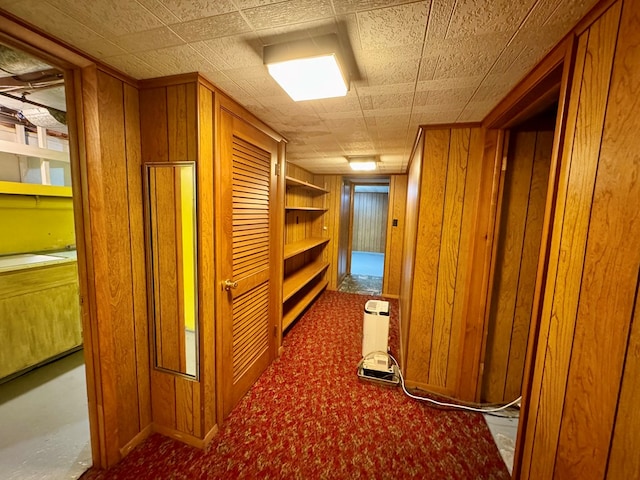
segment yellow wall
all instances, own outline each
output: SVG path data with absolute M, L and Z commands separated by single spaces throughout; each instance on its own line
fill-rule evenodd
M 195 174 L 195 169 L 187 168 L 180 169 L 181 175 L 181 205 L 183 262 L 184 292 L 184 297 L 185 327 L 189 330 L 195 330 L 195 311 L 193 306 L 196 305 L 195 298 L 195 259 L 196 253 L 194 250 L 194 205 L 195 201 L 193 185 L 193 177 Z
M 0 182 L 0 221 L 2 225 L 2 235 L 0 235 L 0 255 L 45 251 L 60 250 L 69 245 L 75 245 L 75 237 L 71 188 L 65 187 L 32 186 L 7 182 Z M 28 194 L 12 193 L 21 191 L 28 192 L 32 191 L 38 194 Z M 41 194 L 51 188 L 52 196 Z

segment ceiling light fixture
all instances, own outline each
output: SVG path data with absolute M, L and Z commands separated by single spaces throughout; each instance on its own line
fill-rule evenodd
M 264 46 L 263 52 L 263 60 L 270 74 L 294 101 L 300 101 L 345 96 L 349 89 L 349 77 L 342 63 L 342 58 L 337 37 L 334 33 L 319 37 L 309 38 L 292 42 Z
M 373 171 L 377 169 L 377 164 L 376 157 L 351 157 L 347 159 L 352 170 L 357 171 Z

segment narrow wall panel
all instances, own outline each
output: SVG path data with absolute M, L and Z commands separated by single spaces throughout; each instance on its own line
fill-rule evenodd
M 132 262 L 131 255 L 127 175 L 123 82 L 98 71 L 98 82 L 99 88 L 98 103 L 101 114 L 100 137 L 105 140 L 101 144 L 101 151 L 105 197 L 108 201 L 108 213 L 106 219 L 106 229 L 110 275 L 108 279 L 113 336 L 119 340 L 113 342 L 115 356 L 118 360 L 114 367 L 118 388 L 118 431 L 120 446 L 126 445 L 140 430 L 139 406 L 135 350 L 134 309 L 132 287 Z
M 440 256 L 443 214 L 444 210 L 443 199 L 445 193 L 450 136 L 450 130 L 430 130 L 425 133 L 423 163 L 419 199 L 419 212 L 415 250 L 415 262 L 413 268 L 413 286 L 411 303 L 410 336 L 417 345 L 412 348 L 408 348 L 406 374 L 407 379 L 427 383 L 428 381 L 431 353 L 430 349 L 433 333 L 433 326 L 436 298 L 438 271 Z
M 466 184 L 466 175 L 469 151 L 470 129 L 453 129 L 451 133 L 451 138 L 448 155 L 448 166 L 446 174 L 446 187 L 442 201 L 444 206 L 441 237 L 440 241 L 441 247 L 438 263 L 436 301 L 433 322 L 429 376 L 429 384 L 447 388 L 447 374 L 450 366 L 448 362 L 455 363 L 455 359 L 450 356 L 450 344 L 453 336 L 453 343 L 457 346 L 459 331 L 459 326 L 453 317 L 453 312 L 456 286 L 461 228 Z
M 389 214 L 387 220 L 387 234 L 385 252 L 385 261 L 382 295 L 397 297 L 400 293 L 404 229 L 405 225 L 405 213 L 407 189 L 407 175 L 392 175 L 390 179 L 389 202 Z M 394 220 L 397 220 L 397 225 L 393 224 Z

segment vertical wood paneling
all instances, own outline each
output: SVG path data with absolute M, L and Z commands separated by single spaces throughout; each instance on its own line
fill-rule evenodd
M 411 323 L 414 275 L 414 267 L 416 252 L 418 223 L 420 202 L 420 186 L 424 146 L 424 132 L 420 129 L 413 154 L 409 164 L 407 182 L 407 195 L 405 213 L 405 223 L 403 243 L 403 256 L 402 273 L 400 289 L 400 315 L 399 322 L 401 341 L 402 368 L 406 375 L 407 370 L 409 337 L 416 334 L 411 333 Z
M 406 381 L 409 387 L 419 387 L 454 396 L 459 386 L 458 377 L 464 357 L 461 347 L 467 327 L 467 320 L 463 314 L 467 295 L 467 279 L 470 274 L 469 261 L 473 244 L 472 237 L 482 177 L 482 164 L 484 140 L 484 132 L 481 128 L 428 129 L 425 134 L 420 167 L 411 163 L 408 181 L 404 254 L 405 262 L 400 296 L 402 348 L 406 355 Z
M 535 151 L 536 132 L 513 133 L 510 144 L 513 148 L 508 157 L 509 162 L 507 167 L 502 204 L 502 216 L 499 236 L 490 314 L 484 379 L 483 396 L 487 401 L 496 402 L 503 400 L 515 307 L 522 254 L 530 187 Z
M 537 132 L 536 143 L 526 216 L 526 220 L 516 297 L 514 316 L 512 325 L 503 401 L 510 401 L 521 395 L 521 389 L 524 370 L 524 364 L 530 326 L 536 277 L 545 207 L 553 142 L 554 131 Z
M 637 287 L 635 299 L 635 309 L 631 323 L 631 328 L 622 377 L 618 408 L 616 413 L 615 424 L 607 470 L 606 478 L 611 480 L 618 479 L 631 478 L 632 472 L 640 472 L 640 434 L 640 411 L 637 407 L 637 401 L 640 396 L 640 348 L 640 293 Z
M 141 149 L 144 162 L 164 162 L 169 161 L 169 114 L 166 87 L 140 90 Z M 157 370 L 151 369 L 151 394 L 153 422 L 170 429 L 176 429 L 176 391 L 175 376 Z
M 101 143 L 101 154 L 105 200 L 108 199 L 108 213 L 106 217 L 107 256 L 109 260 L 109 274 L 108 285 L 112 315 L 111 319 L 114 339 L 114 353 L 118 360 L 114 366 L 119 393 L 118 398 L 118 433 L 121 447 L 130 441 L 139 431 L 139 408 L 135 348 L 134 310 L 132 286 L 132 264 L 130 239 L 129 208 L 127 201 L 128 189 L 123 88 L 122 82 L 102 72 L 98 72 L 98 83 L 99 87 L 98 104 L 101 113 L 100 130 L 100 138 L 107 140 Z
M 451 135 L 448 156 L 448 163 L 446 175 L 446 187 L 444 196 L 441 200 L 444 206 L 440 243 L 441 247 L 438 264 L 435 311 L 433 317 L 433 321 L 429 375 L 429 384 L 447 388 L 447 374 L 450 360 L 456 360 L 450 358 L 450 344 L 453 335 L 454 345 L 457 345 L 459 329 L 453 327 L 453 308 L 456 291 L 456 283 L 462 218 L 465 194 L 466 174 L 469 149 L 470 129 L 453 129 Z
M 553 234 L 547 284 L 542 313 L 538 352 L 532 385 L 532 396 L 524 447 L 523 478 L 551 478 L 555 474 L 562 478 L 601 478 L 597 471 L 604 467 L 602 442 L 606 442 L 605 457 L 609 442 L 604 416 L 611 416 L 611 410 L 605 403 L 609 397 L 601 391 L 615 375 L 615 371 L 605 373 L 590 361 L 600 343 L 591 336 L 621 311 L 604 304 L 598 306 L 603 297 L 588 299 L 597 290 L 602 294 L 602 283 L 618 286 L 621 280 L 602 282 L 602 278 L 591 273 L 592 261 L 607 227 L 594 222 L 606 209 L 595 200 L 599 197 L 608 203 L 618 191 L 618 199 L 628 197 L 627 189 L 612 190 L 605 179 L 606 164 L 600 162 L 602 139 L 621 4 L 617 3 L 604 14 L 579 40 L 574 79 L 569 109 L 567 135 L 559 180 L 557 208 Z M 601 342 L 610 349 L 598 357 L 602 366 L 613 367 L 619 360 L 615 354 L 616 341 L 622 331 L 614 329 L 612 340 Z M 620 220 L 628 225 L 623 209 L 609 220 L 614 228 L 609 248 L 615 249 L 620 231 L 615 232 L 615 223 Z M 599 271 L 618 279 L 618 273 L 607 273 L 608 259 L 603 251 L 596 262 Z M 609 336 L 611 332 L 603 332 L 600 341 Z M 577 392 L 584 405 L 579 408 Z M 579 410 L 582 420 L 575 417 Z
M 201 410 L 203 414 L 201 422 L 194 425 L 194 435 L 201 437 L 207 435 L 217 424 L 216 416 L 215 365 L 216 352 L 215 331 L 215 287 L 217 283 L 215 278 L 214 201 L 214 187 L 216 180 L 214 173 L 214 99 L 213 92 L 201 84 L 198 88 L 198 116 L 199 122 L 197 184 L 198 206 L 197 210 L 199 234 L 198 255 L 198 285 L 200 341 L 199 348 L 201 396 L 194 396 L 193 410 L 196 416 Z
M 385 249 L 387 218 L 389 199 L 388 193 L 366 192 L 356 192 L 354 194 L 354 220 L 353 229 L 352 250 L 368 252 L 383 253 Z
M 602 17 L 601 45 L 604 53 L 617 44 L 610 85 L 604 84 L 608 96 L 593 197 L 576 320 L 556 464 L 554 474 L 561 478 L 604 478 L 619 399 L 620 387 L 636 295 L 640 262 L 640 209 L 640 163 L 638 133 L 640 122 L 638 116 L 640 85 L 640 7 L 637 2 L 625 1 L 622 24 L 618 33 L 618 12 L 612 8 L 611 18 Z M 640 472 L 626 469 L 625 479 Z
M 510 401 L 519 396 L 522 382 L 539 253 L 553 140 L 553 131 L 513 131 L 510 142 L 511 148 L 508 158 L 500 230 L 496 262 L 496 271 L 489 322 L 482 397 L 484 401 L 495 402 Z
M 466 173 L 466 180 L 460 229 L 460 235 L 456 276 L 455 283 L 455 297 L 452 311 L 451 338 L 449 342 L 448 351 L 449 358 L 456 361 L 448 361 L 447 374 L 447 381 L 448 389 L 453 390 L 460 396 L 459 385 L 459 377 L 461 366 L 466 362 L 463 341 L 465 333 L 470 331 L 468 318 L 465 313 L 466 301 L 470 293 L 468 287 L 467 282 L 472 270 L 471 263 L 473 243 L 472 238 L 475 227 L 476 213 L 478 206 L 483 169 L 485 133 L 483 129 L 473 128 L 470 132 Z M 467 377 L 463 377 L 464 383 L 474 383 Z M 482 338 L 479 333 L 477 338 Z
M 402 254 L 405 220 L 405 213 L 407 189 L 407 175 L 392 175 L 390 178 L 389 201 L 389 213 L 387 221 L 387 234 L 385 252 L 385 259 L 383 283 L 383 288 L 382 292 L 384 296 L 398 297 L 400 293 L 401 272 L 402 264 Z M 397 226 L 392 225 L 395 218 L 397 221 Z
M 414 348 L 409 348 L 407 354 L 407 379 L 427 383 L 430 369 L 431 349 L 440 255 L 445 189 L 446 185 L 450 137 L 450 130 L 430 130 L 425 133 L 424 152 L 419 199 L 419 211 L 415 257 L 410 326 L 410 336 L 418 345 Z
M 138 90 L 124 83 L 125 127 L 128 188 L 128 195 L 130 234 L 130 241 L 132 270 L 133 309 L 135 336 L 136 376 L 139 405 L 139 431 L 145 428 L 151 421 L 150 375 L 149 370 L 149 338 L 146 297 L 147 293 L 146 286 L 144 232 L 142 189 L 141 173 L 142 165 L 140 137 L 139 97 Z

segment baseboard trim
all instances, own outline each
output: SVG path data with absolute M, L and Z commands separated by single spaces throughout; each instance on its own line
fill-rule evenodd
M 153 431 L 200 449 L 205 449 L 211 441 L 218 431 L 218 426 L 216 425 L 206 434 L 204 438 L 199 438 L 189 434 L 170 428 L 154 424 L 153 427 Z
M 128 442 L 124 446 L 119 449 L 121 458 L 123 458 L 131 452 L 134 448 L 140 444 L 150 436 L 153 431 L 153 425 L 149 424 L 144 428 Z
M 408 390 L 416 390 L 420 392 L 428 394 L 428 393 L 439 394 L 449 396 L 454 396 L 455 392 L 453 390 L 442 387 L 437 386 L 419 382 L 415 382 L 410 380 L 405 379 L 405 385 Z

